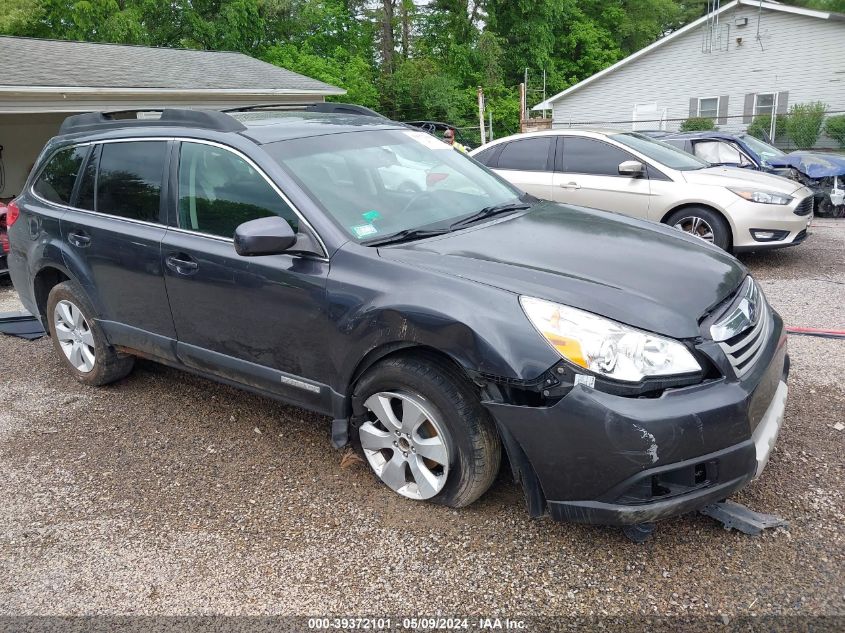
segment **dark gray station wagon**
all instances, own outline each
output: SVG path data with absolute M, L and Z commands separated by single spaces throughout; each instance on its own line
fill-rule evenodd
M 670 228 L 610 213 L 538 201 L 426 133 L 378 117 L 320 112 L 251 112 L 238 117 L 212 112 L 165 110 L 157 120 L 122 120 L 96 113 L 70 117 L 44 150 L 22 194 L 8 209 L 10 274 L 23 302 L 47 327 L 61 361 L 80 382 L 100 386 L 129 374 L 136 356 L 148 358 L 331 416 L 334 442 L 341 447 L 351 435 L 379 480 L 401 496 L 459 507 L 473 502 L 492 485 L 503 454 L 524 489 L 530 514 L 592 523 L 639 524 L 697 509 L 732 494 L 762 472 L 784 417 L 788 360 L 782 322 L 741 264 L 720 250 Z

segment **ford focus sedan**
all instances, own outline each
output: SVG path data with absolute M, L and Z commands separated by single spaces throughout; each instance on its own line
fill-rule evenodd
M 131 372 L 135 357 L 144 357 L 326 415 L 336 447 L 353 440 L 378 481 L 410 502 L 432 502 L 458 508 L 472 503 L 491 487 L 505 455 L 533 516 L 606 524 L 636 524 L 684 513 L 725 498 L 762 473 L 783 420 L 789 363 L 782 321 L 743 266 L 722 250 L 670 227 L 611 213 L 538 200 L 428 134 L 381 118 L 313 112 L 255 114 L 236 119 L 223 113 L 165 110 L 159 120 L 116 120 L 98 113 L 72 116 L 43 151 L 21 196 L 9 206 L 9 269 L 22 301 L 50 333 L 58 361 L 80 382 L 94 386 L 121 380 Z
M 522 189 L 544 199 L 616 212 L 669 225 L 733 252 L 770 249 L 800 244 L 806 237 L 813 214 L 813 192 L 799 183 L 777 176 L 735 167 L 716 167 L 675 147 L 641 134 L 608 130 L 565 129 L 519 135 L 499 139 L 471 152 L 476 159 Z

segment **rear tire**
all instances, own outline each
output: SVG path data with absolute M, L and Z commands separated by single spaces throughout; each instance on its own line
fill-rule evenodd
M 48 295 L 47 312 L 49 331 L 54 347 L 59 357 L 74 377 L 83 384 L 94 386 L 104 385 L 121 379 L 130 373 L 134 365 L 134 357 L 118 353 L 108 342 L 97 320 L 97 314 L 79 285 L 73 281 L 66 281 L 53 287 Z
M 400 357 L 385 359 L 368 371 L 358 383 L 354 394 L 365 404 L 367 421 L 354 429 L 353 440 L 379 479 L 398 494 L 414 499 L 425 500 L 455 508 L 468 506 L 487 491 L 497 475 L 501 460 L 501 443 L 493 423 L 467 379 L 447 361 L 434 358 Z
M 730 227 L 724 218 L 717 211 L 703 207 L 695 206 L 681 209 L 671 214 L 666 220 L 666 224 L 714 244 L 725 251 L 730 251 L 732 243 L 732 235 Z

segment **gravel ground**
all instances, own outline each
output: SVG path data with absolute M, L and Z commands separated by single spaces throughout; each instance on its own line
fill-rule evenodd
M 400 499 L 379 484 L 362 465 L 341 466 L 341 454 L 330 447 L 327 419 L 145 361 L 118 385 L 91 390 L 76 383 L 62 370 L 47 339 L 31 343 L 4 336 L 0 345 L 0 615 L 165 614 L 422 614 L 602 616 L 675 614 L 729 619 L 752 615 L 845 615 L 845 541 L 843 493 L 845 434 L 833 426 L 845 420 L 845 341 L 794 336 L 790 340 L 792 359 L 791 394 L 782 435 L 764 476 L 734 497 L 754 509 L 782 515 L 790 525 L 754 538 L 725 530 L 709 518 L 692 515 L 661 523 L 652 541 L 640 546 L 627 541 L 619 530 L 528 519 L 517 487 L 504 474 L 480 501 L 461 512 Z M 845 328 L 845 221 L 818 221 L 813 236 L 802 247 L 743 257 L 789 325 Z M 0 286 L 0 311 L 18 309 L 13 289 Z

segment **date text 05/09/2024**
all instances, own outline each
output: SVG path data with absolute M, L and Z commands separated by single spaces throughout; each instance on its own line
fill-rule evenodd
M 390 618 L 386 617 L 377 618 L 355 617 L 327 618 L 308 618 L 308 628 L 314 630 L 372 630 L 376 631 L 393 630 L 421 630 L 425 631 L 444 630 L 526 630 L 528 624 L 523 620 L 504 618 L 477 618 L 432 616 L 425 617 Z

